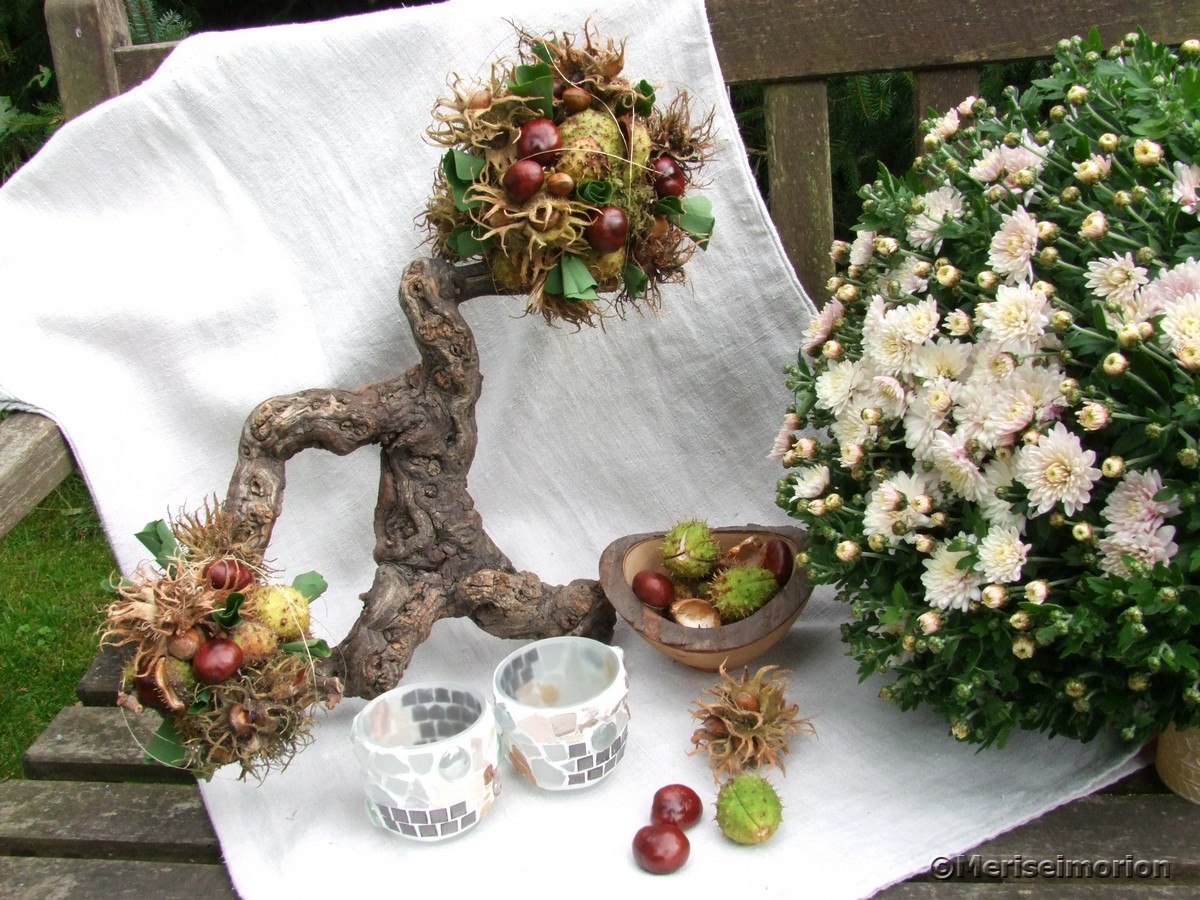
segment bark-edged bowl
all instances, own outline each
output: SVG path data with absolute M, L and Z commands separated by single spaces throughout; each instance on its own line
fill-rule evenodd
M 660 556 L 664 532 L 629 535 L 615 540 L 601 554 L 598 579 L 606 597 L 622 618 L 652 647 L 685 665 L 708 671 L 741 667 L 766 651 L 786 634 L 811 597 L 812 589 L 803 566 L 794 566 L 790 578 L 764 606 L 747 618 L 714 628 L 689 627 L 676 623 L 665 613 L 646 605 L 634 594 L 631 584 L 636 573 L 646 569 L 666 573 Z M 807 539 L 803 530 L 794 527 L 747 525 L 712 529 L 714 538 L 724 552 L 752 535 L 782 539 L 792 547 L 793 554 L 806 547 Z

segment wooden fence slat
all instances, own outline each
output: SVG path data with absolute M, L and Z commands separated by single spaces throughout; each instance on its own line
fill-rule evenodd
M 0 538 L 7 534 L 33 507 L 48 495 L 74 468 L 71 455 L 56 425 L 45 417 L 30 413 L 16 413 L 0 422 Z
M 824 80 L 764 86 L 764 113 L 766 121 L 770 211 L 786 252 L 801 282 L 815 303 L 823 302 L 826 283 L 835 271 L 829 252 L 833 236 L 832 181 L 829 149 L 829 125 L 827 92 Z
M 45 0 L 44 11 L 52 52 L 52 58 L 65 118 L 69 119 L 118 94 L 119 86 L 113 55 L 114 48 L 129 45 L 131 41 L 125 11 L 120 0 Z
M 146 900 L 150 898 L 200 898 L 204 900 L 236 900 L 237 896 L 225 867 L 213 864 L 161 863 L 114 860 L 60 858 L 0 857 L 0 896 L 19 898 L 101 898 L 105 900 Z
M 918 123 L 933 111 L 940 115 L 955 107 L 968 96 L 978 94 L 981 69 L 975 66 L 919 71 L 914 74 L 914 105 Z
M 114 58 L 120 92 L 124 92 L 148 79 L 178 44 L 178 42 L 164 42 L 116 48 Z

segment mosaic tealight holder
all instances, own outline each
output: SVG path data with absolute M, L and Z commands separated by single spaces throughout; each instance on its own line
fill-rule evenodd
M 493 682 L 502 751 L 514 768 L 542 790 L 572 790 L 595 784 L 610 774 L 625 752 L 629 719 L 628 680 L 620 650 L 588 638 L 568 636 L 538 640 L 511 653 L 496 668 Z
M 372 822 L 382 829 L 419 841 L 438 841 L 464 833 L 477 825 L 490 809 L 498 792 L 497 769 L 499 741 L 492 705 L 482 694 L 461 685 L 446 683 L 419 683 L 396 688 L 375 698 L 354 717 L 351 731 L 352 745 L 367 798 L 367 812 Z

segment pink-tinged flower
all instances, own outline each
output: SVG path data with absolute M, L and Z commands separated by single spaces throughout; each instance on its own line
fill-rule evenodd
M 1148 566 L 1153 566 L 1159 563 L 1169 563 L 1179 549 L 1174 541 L 1175 527 L 1164 525 L 1151 532 L 1139 531 L 1118 531 L 1098 541 L 1097 548 L 1101 553 L 1099 565 L 1107 573 L 1126 578 L 1131 574 L 1124 557 L 1129 557 Z
M 1088 159 L 1074 163 L 1075 178 L 1085 185 L 1092 185 L 1107 178 L 1111 172 L 1111 160 L 1104 156 L 1097 154 L 1092 154 Z
M 937 469 L 958 495 L 970 501 L 979 501 L 986 487 L 986 482 L 981 470 L 972 457 L 962 436 L 939 431 L 934 437 L 932 449 L 932 458 Z
M 1101 470 L 1092 466 L 1096 458 L 1095 452 L 1083 448 L 1078 437 L 1059 422 L 1041 437 L 1037 444 L 1023 447 L 1017 460 L 1016 479 L 1028 488 L 1031 511 L 1034 515 L 1042 515 L 1061 503 L 1066 514 L 1073 515 L 1088 504 L 1093 484 L 1101 478 Z
M 943 326 L 950 335 L 957 337 L 962 337 L 970 334 L 974 324 L 971 315 L 961 308 L 957 308 L 947 312 Z
M 1153 280 L 1138 291 L 1135 299 L 1136 315 L 1130 321 L 1143 321 L 1162 312 L 1167 305 L 1173 301 L 1195 293 L 1200 293 L 1200 263 L 1192 257 L 1168 270 L 1162 272 Z
M 1163 333 L 1167 336 L 1170 349 L 1174 350 L 1186 346 L 1200 344 L 1200 291 L 1171 301 L 1164 306 L 1161 327 Z
M 957 133 L 960 123 L 958 109 L 952 109 L 936 120 L 930 132 L 940 138 L 945 139 L 953 136 Z
M 1009 527 L 1023 529 L 1025 518 L 1017 513 L 1010 502 L 1002 498 L 998 493 L 1011 486 L 1015 476 L 1015 457 L 1011 454 L 1004 458 L 997 457 L 988 461 L 983 468 L 985 486 L 982 498 L 979 502 L 980 511 L 991 527 Z
M 876 235 L 876 231 L 859 231 L 850 246 L 849 257 L 851 265 L 865 265 L 871 261 L 874 251 L 874 239 Z
M 923 561 L 925 571 L 921 577 L 925 592 L 925 599 L 928 605 L 940 610 L 955 609 L 966 611 L 970 602 L 980 600 L 983 582 L 980 574 L 969 567 L 959 568 L 959 562 L 969 554 L 965 551 L 954 551 L 944 544 L 937 548 L 929 558 Z
M 947 185 L 923 195 L 924 210 L 915 217 L 907 232 L 907 238 L 916 248 L 938 254 L 942 245 L 941 229 L 948 217 L 951 222 L 961 220 L 964 212 L 962 195 L 954 187 Z
M 828 340 L 835 326 L 843 317 L 845 308 L 842 302 L 836 299 L 831 299 L 823 307 L 816 318 L 810 321 L 802 340 L 803 349 L 810 353 Z
M 980 304 L 977 308 L 981 328 L 986 338 L 1006 350 L 1026 355 L 1037 349 L 1049 323 L 1050 304 L 1045 294 L 1032 288 L 1025 283 L 1014 286 L 1003 285 L 998 288 L 995 301 Z
M 1105 533 L 1144 531 L 1148 533 L 1159 528 L 1167 518 L 1177 515 L 1181 511 L 1177 499 L 1155 500 L 1156 495 L 1164 488 L 1161 476 L 1156 470 L 1143 471 L 1129 471 L 1109 496 L 1101 513 L 1106 522 Z
M 1025 587 L 1024 593 L 1026 601 L 1037 605 L 1043 605 L 1050 593 L 1050 587 L 1048 582 L 1044 579 L 1038 579 L 1028 583 Z
M 928 516 L 917 511 L 911 503 L 913 498 L 927 494 L 933 494 L 936 489 L 936 477 L 924 472 L 915 474 L 900 473 L 884 481 L 871 493 L 863 519 L 863 529 L 865 536 L 881 535 L 885 546 L 896 547 L 903 541 L 911 542 L 915 540 L 917 529 L 929 527 L 931 523 Z
M 767 457 L 771 460 L 782 460 L 784 455 L 791 446 L 793 434 L 799 426 L 799 418 L 793 413 L 787 413 L 774 441 L 772 448 Z
M 1175 161 L 1174 166 L 1175 177 L 1172 187 L 1172 196 L 1180 205 L 1182 210 L 1190 214 L 1198 214 L 1200 207 L 1200 165 L 1186 165 L 1180 161 Z
M 1107 406 L 1098 402 L 1089 402 L 1082 407 L 1076 415 L 1076 421 L 1087 431 L 1097 431 L 1106 427 L 1111 419 L 1111 415 Z
M 1038 228 L 1036 220 L 1022 207 L 1018 207 L 1013 213 L 1002 216 L 1002 225 L 992 239 L 987 262 L 994 271 L 1003 276 L 1007 284 L 1031 281 L 1033 277 L 1032 260 L 1038 243 Z
M 979 545 L 977 569 L 981 572 L 986 580 L 1002 584 L 1015 582 L 1020 580 L 1022 569 L 1032 545 L 1023 543 L 1019 532 L 1015 527 L 1003 528 L 991 528 Z
M 974 95 L 969 95 L 960 102 L 956 108 L 960 116 L 967 117 L 974 115 L 974 106 L 978 98 Z
M 923 634 L 928 635 L 934 634 L 939 631 L 943 623 L 942 617 L 937 611 L 931 609 L 918 616 L 918 625 Z
M 1107 220 L 1103 212 L 1096 210 L 1088 214 L 1082 223 L 1079 234 L 1085 239 L 1094 240 L 1102 237 L 1108 232 L 1108 225 Z
M 1148 283 L 1147 270 L 1136 264 L 1131 253 L 1126 252 L 1122 257 L 1117 255 L 1088 262 L 1086 284 L 1098 297 L 1110 299 L 1119 303 L 1123 306 L 1130 306 L 1133 302 L 1136 291 L 1142 286 Z
M 901 292 L 906 294 L 917 295 L 923 294 L 928 288 L 928 276 L 930 272 L 928 263 L 913 256 L 905 256 L 898 267 L 892 270 L 889 276 L 899 282 Z
M 1181 367 L 1188 371 L 1192 372 L 1200 370 L 1200 342 L 1195 343 L 1186 343 L 1176 347 L 1173 351 Z

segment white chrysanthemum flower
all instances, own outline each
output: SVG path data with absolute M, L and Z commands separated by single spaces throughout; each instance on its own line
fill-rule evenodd
M 920 302 L 887 309 L 880 318 L 864 320 L 863 337 L 864 353 L 881 374 L 897 376 L 907 375 L 910 371 L 913 356 L 918 347 L 937 333 L 939 315 L 936 302 L 932 297 Z
M 919 378 L 928 379 L 941 378 L 958 379 L 966 372 L 971 363 L 974 345 L 958 341 L 939 338 L 931 343 L 926 343 L 916 349 L 912 359 L 912 374 Z
M 791 476 L 794 500 L 810 500 L 819 497 L 824 493 L 830 482 L 830 471 L 828 467 L 823 465 L 807 466 L 795 470 Z
M 1102 477 L 1101 471 L 1093 466 L 1096 458 L 1095 451 L 1083 449 L 1078 437 L 1059 422 L 1034 445 L 1026 446 L 1018 452 L 1016 479 L 1028 488 L 1030 508 L 1034 515 L 1042 515 L 1061 502 L 1067 515 L 1072 515 L 1086 506 L 1090 498 L 1092 485 Z
M 903 542 L 914 542 L 918 529 L 930 527 L 931 522 L 928 515 L 918 512 L 911 503 L 914 498 L 923 495 L 937 496 L 937 480 L 927 473 L 900 473 L 885 480 L 872 492 L 863 516 L 863 531 L 865 535 L 881 534 L 889 547 L 894 547 Z
M 1044 293 L 1025 284 L 1014 286 L 999 286 L 996 301 L 980 304 L 978 308 L 981 328 L 988 338 L 1003 348 L 1017 353 L 1028 354 L 1036 350 L 1049 322 L 1049 301 Z
M 1061 388 L 1064 375 L 1063 371 L 1057 362 L 1047 365 L 1034 366 L 1031 362 L 1026 361 L 1019 364 L 1006 382 L 1009 388 L 1025 392 L 1031 397 L 1034 405 L 1034 420 L 1040 424 L 1049 422 L 1058 418 L 1062 409 L 1066 406 L 1066 400 Z
M 1132 253 L 1127 252 L 1122 256 L 1117 255 L 1088 262 L 1086 284 L 1099 298 L 1107 298 L 1126 306 L 1131 305 L 1137 290 L 1143 285 L 1148 284 L 1147 270 L 1143 267 L 1136 265 Z
M 944 328 L 951 335 L 955 337 L 963 337 L 969 335 L 973 327 L 973 320 L 969 313 L 959 307 L 947 312 L 944 321 Z
M 950 221 L 961 221 L 964 211 L 962 194 L 952 186 L 945 185 L 922 196 L 925 208 L 914 219 L 907 231 L 907 238 L 915 248 L 936 254 L 940 251 L 942 244 L 941 230 L 948 216 Z
M 951 551 L 947 544 L 942 544 L 923 563 L 926 570 L 921 577 L 927 604 L 940 610 L 955 609 L 966 611 L 971 601 L 980 599 L 983 581 L 980 574 L 969 567 L 959 568 L 958 563 L 969 554 L 965 551 Z
M 912 295 L 919 295 L 925 293 L 928 288 L 928 276 L 920 274 L 922 271 L 929 272 L 923 267 L 929 265 L 915 256 L 904 256 L 899 265 L 889 273 L 889 277 L 899 282 L 901 292 Z
M 1018 388 L 1006 387 L 993 394 L 985 414 L 981 431 L 977 437 L 989 447 L 1008 446 L 1015 443 L 1016 436 L 1033 422 L 1036 410 L 1033 398 L 1025 391 Z
M 889 312 L 887 316 L 895 316 L 904 337 L 915 346 L 921 344 L 937 335 L 940 321 L 940 314 L 936 299 L 928 298 L 922 301 L 899 307 Z
M 968 449 L 965 438 L 957 433 L 951 435 L 941 430 L 934 438 L 932 449 L 933 462 L 944 478 L 958 495 L 970 501 L 979 501 L 986 489 L 986 482 L 980 469 Z
M 875 376 L 872 380 L 871 400 L 889 417 L 896 418 L 902 416 L 907 403 L 907 393 L 903 384 L 893 376 Z
M 874 253 L 874 240 L 876 236 L 876 231 L 859 231 L 850 246 L 849 261 L 851 265 L 865 265 L 871 261 Z
M 1008 285 L 1031 281 L 1033 277 L 1032 259 L 1037 248 L 1038 236 L 1038 222 L 1021 206 L 1011 213 L 1002 216 L 1001 225 L 991 241 L 987 262 L 997 274 L 1002 276 Z
M 1002 584 L 1020 581 L 1023 566 L 1033 545 L 1022 542 L 1020 533 L 1016 527 L 993 527 L 979 544 L 977 570 L 981 572 L 985 580 Z
M 979 503 L 980 511 L 991 527 L 1008 527 L 1024 530 L 1025 517 L 1017 513 L 1012 504 L 999 496 L 999 492 L 1010 487 L 1015 479 L 1015 455 L 1010 455 L 1003 458 L 996 457 L 989 460 L 983 468 L 985 487 Z
M 1128 557 L 1150 566 L 1160 563 L 1169 563 L 1179 549 L 1174 541 L 1175 527 L 1164 525 L 1151 532 L 1137 531 L 1119 531 L 1098 541 L 1096 546 L 1101 555 L 1099 561 L 1100 568 L 1110 574 L 1127 579 L 1131 574 L 1123 558 Z
M 1142 321 L 1160 313 L 1173 301 L 1195 293 L 1200 293 L 1200 262 L 1193 258 L 1189 259 L 1160 274 L 1138 292 L 1135 301 L 1136 317 L 1130 321 Z
M 767 456 L 769 460 L 782 460 L 785 454 L 791 447 L 793 435 L 799 426 L 799 417 L 794 413 L 785 414 L 784 420 L 776 436 L 771 449 Z
M 1179 514 L 1180 506 L 1177 499 L 1155 500 L 1156 495 L 1163 489 L 1162 477 L 1158 471 L 1152 469 L 1148 471 L 1129 471 L 1108 497 L 1100 515 L 1106 520 L 1105 532 L 1137 531 L 1150 532 L 1160 527 L 1166 519 Z
M 1183 346 L 1200 343 L 1200 291 L 1170 301 L 1164 306 L 1161 327 L 1163 333 L 1167 336 L 1170 349 L 1174 350 Z
M 823 408 L 829 410 L 838 416 L 849 405 L 855 394 L 865 383 L 863 368 L 858 362 L 847 360 L 832 363 L 826 371 L 816 378 L 815 391 L 818 404 Z
M 821 309 L 817 317 L 811 320 L 802 339 L 803 349 L 807 352 L 811 352 L 828 340 L 835 326 L 844 314 L 844 305 L 834 297 L 828 301 Z
M 969 168 L 968 173 L 972 178 L 987 184 L 997 181 L 1005 173 L 1004 158 L 1000 147 L 994 147 L 989 150 Z
M 1187 165 L 1180 161 L 1176 161 L 1173 166 L 1175 178 L 1172 185 L 1172 196 L 1180 205 L 1183 211 L 1192 214 L 1198 214 L 1200 208 L 1200 165 L 1195 164 Z
M 861 398 L 856 398 L 852 403 L 846 406 L 830 427 L 830 433 L 839 445 L 854 444 L 866 444 L 877 437 L 878 426 L 869 424 L 863 417 L 863 410 L 869 407 Z
M 930 133 L 944 139 L 954 136 L 958 131 L 960 123 L 957 109 L 951 109 L 947 113 L 936 120 L 931 129 Z

